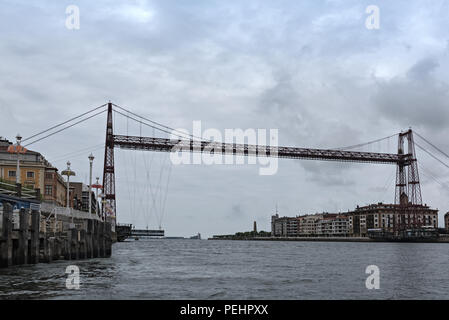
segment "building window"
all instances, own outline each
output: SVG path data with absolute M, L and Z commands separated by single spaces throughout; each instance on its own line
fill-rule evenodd
M 45 176 L 46 179 L 53 179 L 53 174 L 51 173 L 46 173 Z
M 9 177 L 16 177 L 16 171 L 9 171 L 8 174 Z
M 50 185 L 46 185 L 45 188 L 45 195 L 50 195 L 51 197 L 52 193 L 52 186 Z
M 34 172 L 32 172 L 28 171 L 27 174 L 27 178 L 34 178 Z

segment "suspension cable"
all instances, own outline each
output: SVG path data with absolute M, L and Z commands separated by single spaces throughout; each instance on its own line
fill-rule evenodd
M 139 123 L 147 126 L 160 131 L 168 134 L 177 136 L 177 137 L 182 139 L 186 139 L 186 137 L 184 136 L 173 134 L 174 133 L 157 127 L 142 121 L 134 118 L 128 115 L 116 110 L 114 110 L 114 112 L 119 114 L 130 119 L 135 121 Z M 188 135 L 184 133 L 182 133 L 185 135 Z
M 427 150 L 415 142 L 414 143 L 414 144 L 429 155 L 436 160 L 442 164 L 446 167 L 449 168 L 449 165 L 444 162 Z
M 354 145 L 350 146 L 343 147 L 337 148 L 333 148 L 333 150 L 347 150 L 356 148 L 361 147 L 372 144 L 378 142 L 388 139 L 392 138 L 393 137 L 398 135 L 397 133 L 386 137 L 374 140 L 364 143 Z
M 23 146 L 25 147 L 29 146 L 40 141 L 45 139 L 56 134 L 72 127 L 78 124 L 88 120 L 103 113 L 107 111 L 108 110 L 103 110 L 101 111 L 81 120 L 78 121 L 70 125 L 58 130 L 43 137 L 35 140 Z
M 448 158 L 449 158 L 449 155 L 436 146 L 426 139 L 421 135 L 415 131 L 413 132 L 420 138 L 431 146 L 444 155 Z
M 435 182 L 444 188 L 448 188 L 447 184 L 444 182 L 439 181 L 431 171 L 426 169 L 422 164 L 419 164 L 419 167 L 422 172 L 424 175 L 424 176 L 428 177 Z
M 77 158 L 81 156 L 81 155 L 85 155 L 87 151 L 89 151 L 93 152 L 99 150 L 104 149 L 105 144 L 103 143 L 104 144 L 99 144 L 88 148 L 80 149 L 80 150 L 65 154 L 66 155 L 60 155 L 56 157 L 51 158 L 51 157 L 46 159 L 50 162 L 55 162 L 63 160 L 69 158 Z
M 84 116 L 97 110 L 106 106 L 108 104 L 104 104 L 80 115 L 72 118 L 59 124 L 52 127 L 48 129 L 42 131 L 38 133 L 24 139 L 22 139 L 22 142 L 29 140 L 38 136 L 45 133 L 57 128 L 72 121 Z
M 114 104 L 112 105 L 115 106 L 126 112 L 135 116 L 142 119 L 159 126 L 165 128 L 163 129 L 171 130 L 170 134 L 173 132 L 177 132 L 183 135 L 187 135 L 192 138 L 194 139 L 198 139 L 202 141 L 206 141 L 204 139 L 191 134 L 187 134 L 183 132 L 167 126 L 152 120 L 139 115 L 128 110 L 118 105 Z M 161 130 L 161 129 L 156 128 L 156 129 Z M 212 142 L 210 139 L 209 142 Z
M 161 223 L 159 224 L 161 224 L 165 214 L 166 205 L 168 192 L 172 167 L 172 163 L 170 161 L 169 165 L 169 169 L 167 179 L 166 188 L 164 196 L 164 198 L 162 206 Z

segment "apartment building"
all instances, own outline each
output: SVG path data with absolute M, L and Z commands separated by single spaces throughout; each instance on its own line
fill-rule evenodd
M 298 218 L 299 222 L 299 234 L 302 236 L 310 236 L 317 235 L 317 232 L 318 226 L 323 216 L 322 214 L 314 214 L 312 215 L 307 215 L 301 216 Z
M 399 210 L 399 206 L 394 204 L 388 204 L 378 203 L 356 208 L 354 211 L 348 213 L 349 216 L 352 216 L 352 221 L 350 233 L 355 236 L 367 236 L 367 231 L 370 229 L 382 229 L 391 232 L 394 230 L 394 224 L 409 225 L 415 224 L 422 226 L 432 226 L 438 229 L 438 210 L 431 209 L 426 205 L 418 205 L 411 207 L 405 212 L 400 221 L 396 217 L 396 221 L 394 221 L 395 213 Z
M 298 216 L 293 218 L 287 217 L 272 216 L 272 236 L 346 236 L 363 237 L 368 236 L 368 229 L 382 229 L 386 231 L 392 232 L 395 226 L 431 226 L 438 229 L 438 210 L 431 209 L 426 205 L 416 205 L 408 208 L 399 220 L 397 213 L 400 207 L 394 204 L 388 204 L 378 203 L 360 207 L 358 205 L 355 210 L 344 213 L 324 213 Z M 445 216 L 445 226 L 449 232 L 449 212 Z
M 350 234 L 350 218 L 352 222 L 352 217 L 343 215 L 336 215 L 332 221 L 332 230 L 331 232 L 332 236 L 349 236 Z
M 74 182 L 70 183 L 70 185 L 71 190 L 73 187 L 73 197 L 74 207 L 78 210 L 84 211 L 88 212 L 89 208 L 89 189 L 87 185 L 81 182 Z M 91 192 L 91 203 L 92 213 L 96 213 L 97 203 L 96 196 L 94 192 L 92 190 Z
M 297 217 L 281 217 L 280 218 L 278 214 L 272 216 L 272 224 L 271 222 L 272 227 L 271 230 L 272 236 L 277 237 L 294 237 L 298 236 L 298 222 L 299 222 Z

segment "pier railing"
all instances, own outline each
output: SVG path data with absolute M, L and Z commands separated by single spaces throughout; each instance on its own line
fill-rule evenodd
M 25 187 L 20 184 L 12 184 L 7 182 L 3 180 L 0 180 L 0 193 L 3 194 L 12 196 L 16 196 L 20 197 L 24 199 L 36 199 L 40 200 L 40 190 L 38 189 L 33 189 Z
M 43 202 L 41 205 L 41 212 L 45 212 L 51 214 L 49 215 L 54 215 L 64 217 L 72 217 L 76 219 L 81 219 L 94 220 L 101 221 L 101 219 L 98 215 L 94 213 L 90 214 L 87 212 L 82 211 L 71 208 L 69 208 L 57 206 L 53 204 Z

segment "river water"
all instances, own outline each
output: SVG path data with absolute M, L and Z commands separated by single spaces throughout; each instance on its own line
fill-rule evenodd
M 449 295 L 449 244 L 379 243 L 301 242 L 175 240 L 169 239 L 147 240 L 141 240 L 113 244 L 113 258 L 78 261 L 57 261 L 52 263 L 0 269 L 0 299 L 288 299 L 447 299 Z M 72 264 L 78 266 L 80 271 L 80 290 L 66 289 L 66 267 Z M 368 276 L 365 272 L 368 265 L 377 265 L 380 271 L 380 289 L 367 290 L 365 283 Z

